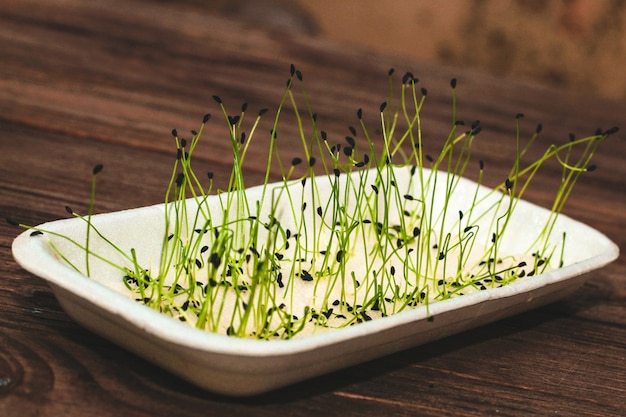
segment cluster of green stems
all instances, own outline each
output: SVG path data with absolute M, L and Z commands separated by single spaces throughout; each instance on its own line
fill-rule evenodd
M 477 121 L 468 126 L 456 118 L 456 80 L 452 80 L 452 125 L 437 156 L 424 154 L 421 112 L 427 98 L 427 90 L 417 87 L 418 81 L 408 72 L 397 87 L 392 69 L 389 73 L 389 97 L 380 107 L 379 136 L 372 136 L 359 108 L 356 127 L 349 126 L 350 136 L 333 145 L 325 132 L 319 128 L 299 71 L 292 66 L 287 86 L 277 108 L 269 136 L 265 181 L 250 192 L 244 178 L 250 145 L 259 134 L 258 127 L 267 110 L 261 110 L 249 124 L 246 103 L 234 117 L 219 97 L 214 96 L 228 129 L 233 161 L 227 190 L 214 190 L 212 173 L 199 174 L 193 167 L 194 155 L 211 116 L 207 114 L 188 142 L 172 130 L 177 155 L 165 196 L 164 232 L 158 265 L 146 265 L 133 251 L 123 252 L 91 223 L 95 194 L 95 179 L 102 166 L 94 168 L 90 209 L 86 216 L 67 210 L 87 223 L 85 242 L 71 241 L 85 251 L 84 271 L 60 253 L 64 261 L 89 277 L 91 256 L 117 267 L 127 289 L 136 300 L 202 330 L 241 337 L 286 339 L 327 329 L 344 327 L 468 293 L 499 287 L 564 264 L 565 234 L 556 245 L 552 236 L 556 220 L 580 175 L 595 168 L 589 163 L 598 146 L 614 129 L 548 147 L 538 159 L 524 164 L 525 157 L 541 131 L 540 126 L 524 144 L 520 135 L 521 114 L 516 117 L 515 159 L 507 177 L 489 193 L 481 186 L 485 164 L 478 162 L 478 179 L 462 210 L 454 200 L 472 160 L 472 146 L 482 128 Z M 502 247 L 516 207 L 542 165 L 553 159 L 561 169 L 561 180 L 553 201 L 550 215 L 525 254 L 503 253 Z M 287 162 L 280 156 L 277 134 L 280 120 L 288 110 L 295 117 L 302 155 Z M 124 264 L 109 261 L 89 245 L 94 233 L 122 254 Z M 281 180 L 271 183 L 276 167 Z

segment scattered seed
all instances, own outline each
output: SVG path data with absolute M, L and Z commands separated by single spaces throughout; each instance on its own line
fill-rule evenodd
M 302 270 L 302 274 L 301 272 L 300 277 L 303 281 L 313 281 L 313 276 L 306 270 Z
M 210 255 L 209 261 L 213 266 L 216 270 L 218 268 L 221 262 L 220 256 L 216 253 L 215 252 Z

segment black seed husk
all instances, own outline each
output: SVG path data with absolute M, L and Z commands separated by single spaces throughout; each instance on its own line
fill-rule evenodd
M 93 175 L 95 175 L 102 171 L 103 167 L 103 165 L 101 164 L 97 164 L 93 169 Z

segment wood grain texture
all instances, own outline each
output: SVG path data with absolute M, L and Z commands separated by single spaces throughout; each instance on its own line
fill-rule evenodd
M 475 154 L 485 160 L 491 184 L 499 183 L 509 168 L 506 159 L 514 133 L 514 114 L 525 112 L 523 131 L 528 134 L 543 122 L 541 144 L 566 140 L 569 131 L 582 135 L 618 124 L 625 128 L 626 104 L 593 98 L 588 94 L 566 94 L 518 82 L 489 77 L 463 69 L 372 54 L 319 40 L 265 31 L 205 14 L 198 6 L 176 6 L 168 2 L 66 2 L 29 1 L 0 3 L 0 215 L 33 225 L 65 216 L 64 205 L 84 212 L 89 200 L 89 174 L 96 163 L 104 163 L 105 171 L 99 176 L 97 212 L 105 212 L 160 202 L 175 152 L 169 131 L 196 129 L 204 113 L 219 113 L 211 95 L 217 94 L 235 112 L 245 100 L 253 112 L 278 103 L 292 62 L 303 71 L 312 106 L 319 112 L 319 122 L 332 138 L 342 138 L 356 121 L 355 110 L 362 107 L 368 123 L 375 123 L 379 104 L 386 99 L 386 71 L 391 67 L 415 73 L 429 92 L 424 118 L 427 149 L 437 150 L 451 123 L 449 78 L 458 77 L 459 117 L 469 121 L 479 119 L 484 127 Z M 63 312 L 44 282 L 20 269 L 12 259 L 9 244 L 20 231 L 4 221 L 0 223 L 0 416 L 159 416 L 450 415 L 621 415 L 626 404 L 626 257 L 595 273 L 579 292 L 560 302 L 455 336 L 258 397 L 243 399 L 224 398 L 199 390 L 74 324 Z M 564 212 L 604 232 L 622 248 L 626 247 L 626 142 L 621 132 L 603 145 L 595 159 L 599 169 L 583 178 Z M 216 173 L 216 182 L 225 187 L 229 153 L 221 123 L 208 124 L 207 145 L 197 152 L 198 161 Z M 529 199 L 547 205 L 555 171 L 546 169 Z M 294 121 L 287 117 L 279 134 L 284 140 L 285 158 L 298 155 L 288 143 Z M 263 160 L 248 166 L 250 184 L 260 182 Z M 252 160 L 263 154 L 264 144 L 258 141 L 251 150 Z

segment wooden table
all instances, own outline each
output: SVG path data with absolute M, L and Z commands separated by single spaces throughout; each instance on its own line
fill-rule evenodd
M 582 135 L 615 125 L 626 127 L 626 104 L 595 99 L 591 91 L 570 94 L 472 72 L 465 68 L 446 68 L 429 63 L 376 55 L 317 39 L 294 37 L 207 15 L 199 6 L 183 6 L 168 2 L 25 1 L 0 3 L 0 216 L 34 224 L 66 216 L 65 204 L 85 213 L 89 199 L 90 173 L 95 163 L 105 164 L 99 180 L 97 212 L 106 212 L 160 202 L 173 157 L 172 127 L 182 132 L 197 129 L 204 113 L 219 111 L 211 95 L 218 95 L 235 112 L 245 100 L 252 111 L 277 105 L 293 62 L 303 73 L 309 95 L 323 129 L 340 139 L 356 121 L 356 108 L 373 118 L 386 97 L 388 68 L 414 72 L 429 94 L 424 116 L 427 146 L 437 149 L 451 125 L 449 79 L 458 78 L 459 117 L 468 121 L 479 119 L 484 127 L 475 151 L 491 171 L 487 182 L 500 183 L 515 134 L 515 113 L 525 112 L 522 131 L 528 136 L 542 122 L 541 144 L 564 141 L 569 131 Z M 53 416 L 360 415 L 621 415 L 626 408 L 626 256 L 593 274 L 589 282 L 573 296 L 551 305 L 435 342 L 258 397 L 242 399 L 225 398 L 197 389 L 73 323 L 63 312 L 44 281 L 20 269 L 11 257 L 10 244 L 20 230 L 3 221 L 0 225 L 0 416 Z M 564 212 L 604 232 L 624 249 L 626 243 L 626 143 L 622 132 L 605 143 L 595 158 L 598 170 L 583 177 Z M 219 124 L 210 125 L 208 134 L 217 136 L 195 156 L 215 172 L 218 184 L 225 187 L 229 144 L 219 140 Z M 545 206 L 553 183 L 548 170 L 526 197 Z M 249 184 L 261 181 L 262 159 L 247 166 Z M 288 138 L 294 131 L 287 124 L 279 135 Z M 262 152 L 264 144 L 258 143 L 251 153 Z M 286 139 L 284 155 L 292 156 Z

